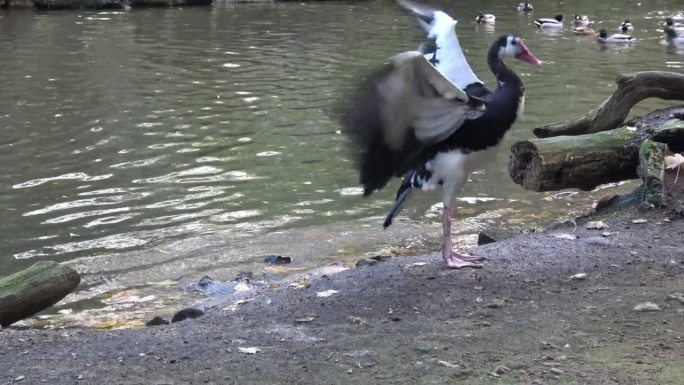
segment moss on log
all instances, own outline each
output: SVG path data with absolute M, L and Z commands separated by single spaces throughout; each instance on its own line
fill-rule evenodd
M 0 279 L 0 324 L 3 328 L 22 319 L 29 317 L 46 308 L 55 304 L 76 288 L 80 281 L 80 277 L 77 272 L 70 268 L 51 261 L 40 261 L 24 270 Z
M 649 140 L 645 140 L 640 147 L 639 154 L 639 160 L 638 175 L 642 180 L 644 188 L 644 192 L 642 200 L 642 207 L 646 208 L 661 207 L 664 202 L 663 188 L 664 170 L 664 160 L 667 150 L 667 145 Z
M 650 97 L 655 97 L 667 100 L 684 100 L 684 74 L 658 71 L 645 71 L 619 76 L 616 80 L 617 88 L 609 98 L 596 108 L 582 117 L 561 122 L 546 125 L 533 129 L 534 134 L 538 137 L 543 138 L 564 135 L 584 135 L 613 129 L 619 127 L 627 117 L 632 107 L 639 102 Z
M 624 127 L 618 129 L 589 135 L 565 136 L 542 139 L 534 139 L 518 142 L 513 145 L 509 166 L 509 172 L 512 179 L 526 189 L 536 191 L 550 191 L 571 188 L 578 188 L 582 190 L 589 190 L 601 184 L 629 179 L 637 178 L 638 153 L 639 147 L 632 140 L 633 132 Z

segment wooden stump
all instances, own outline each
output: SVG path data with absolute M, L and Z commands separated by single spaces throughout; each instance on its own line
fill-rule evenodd
M 31 316 L 44 309 L 55 304 L 76 288 L 80 281 L 80 277 L 76 271 L 70 268 L 51 261 L 41 261 L 24 270 L 0 279 L 0 326 L 6 327 L 15 322 Z

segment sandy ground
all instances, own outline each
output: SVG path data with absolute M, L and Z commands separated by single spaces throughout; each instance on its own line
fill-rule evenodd
M 0 384 L 368 384 L 684 384 L 684 295 L 684 269 L 684 219 L 669 219 L 662 212 L 630 212 L 590 219 L 604 221 L 609 227 L 599 230 L 586 230 L 586 221 L 557 226 L 544 232 L 525 235 L 472 249 L 472 253 L 489 257 L 483 270 L 448 270 L 437 256 L 396 257 L 373 265 L 297 282 L 264 287 L 248 296 L 238 305 L 212 307 L 203 318 L 141 329 L 102 331 L 85 329 L 37 330 L 6 329 L 0 332 Z M 646 223 L 632 223 L 635 218 L 646 219 Z

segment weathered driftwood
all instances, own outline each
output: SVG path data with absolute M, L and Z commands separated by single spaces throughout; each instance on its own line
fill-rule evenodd
M 617 88 L 609 98 L 596 108 L 584 116 L 579 118 L 546 125 L 533 129 L 535 136 L 542 138 L 564 135 L 578 135 L 589 134 L 613 129 L 618 127 L 624 122 L 633 106 L 646 98 L 655 97 L 667 100 L 684 100 L 684 74 L 656 71 L 646 71 L 630 74 L 620 75 L 616 80 Z
M 568 188 L 577 188 L 588 191 L 600 184 L 628 179 L 637 178 L 636 169 L 638 162 L 638 144 L 629 141 L 633 134 L 627 127 L 614 130 L 588 135 L 558 137 L 517 142 L 513 145 L 509 167 L 511 178 L 526 189 L 536 191 L 550 191 Z
M 0 279 L 0 326 L 5 327 L 15 322 L 28 317 L 56 303 L 76 288 L 80 281 L 80 277 L 77 272 L 70 268 L 51 261 L 41 261 L 24 270 Z
M 648 138 L 667 144 L 674 151 L 684 150 L 684 121 L 673 118 L 654 126 L 622 127 L 612 130 L 586 135 L 554 137 L 517 142 L 512 146 L 509 164 L 509 172 L 512 179 L 526 189 L 536 191 L 551 191 L 570 188 L 577 188 L 583 190 L 590 190 L 601 184 L 638 178 L 637 169 L 639 162 L 639 150 L 642 142 Z

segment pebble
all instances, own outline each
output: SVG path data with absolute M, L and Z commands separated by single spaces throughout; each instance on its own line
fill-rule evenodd
M 494 298 L 496 299 L 492 299 L 486 306 L 487 308 L 498 309 L 504 306 L 505 306 L 505 301 L 500 299 Z
M 155 317 L 146 323 L 145 325 L 149 327 L 150 326 L 154 326 L 165 325 L 169 324 L 169 321 L 168 321 L 163 318 L 159 316 L 155 316 Z
M 636 304 L 638 305 L 634 306 L 633 310 L 641 312 L 657 311 L 661 310 L 657 303 L 650 302 L 643 302 L 645 303 Z
M 510 371 L 511 369 L 505 366 L 499 366 L 495 368 L 494 373 L 501 375 L 506 373 Z
M 277 255 L 267 255 L 266 257 L 265 255 L 263 262 L 267 264 L 276 265 L 280 265 L 287 264 L 291 263 L 292 259 L 293 258 L 285 256 Z
M 201 317 L 204 313 L 203 311 L 198 309 L 192 308 L 186 308 L 177 312 L 173 317 L 171 321 L 173 323 L 182 321 L 191 318 L 193 319 Z
M 378 263 L 376 260 L 368 259 L 361 259 L 357 261 L 355 265 L 356 268 L 363 267 L 372 266 L 377 264 Z

